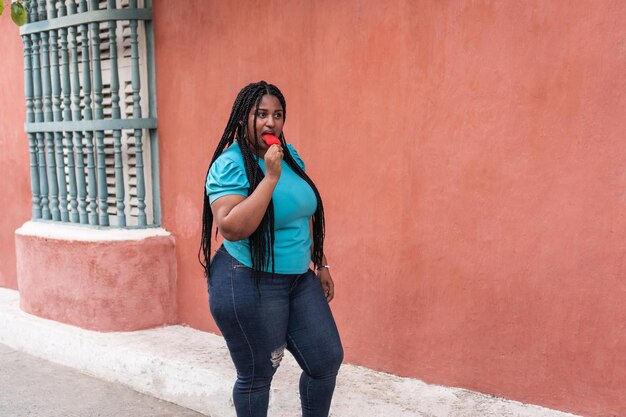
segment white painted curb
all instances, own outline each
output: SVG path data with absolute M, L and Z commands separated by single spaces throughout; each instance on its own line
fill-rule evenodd
M 77 369 L 85 373 L 110 381 L 124 384 L 134 389 L 214 417 L 231 417 L 235 415 L 230 398 L 235 372 L 223 339 L 215 335 L 181 326 L 176 326 L 122 333 L 102 333 L 90 331 L 29 315 L 19 309 L 19 295 L 17 291 L 0 288 L 0 343 L 17 350 Z M 431 385 L 415 379 L 403 378 L 351 365 L 343 365 L 340 371 L 331 413 L 335 417 L 408 417 L 417 416 L 440 417 L 565 417 L 574 415 L 460 389 Z M 269 415 L 273 417 L 292 417 L 300 415 L 298 392 L 299 369 L 294 359 L 287 353 L 272 384 Z

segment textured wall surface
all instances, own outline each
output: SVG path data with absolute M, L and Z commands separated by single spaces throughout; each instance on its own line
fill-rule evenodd
M 11 22 L 9 2 L 5 2 L 5 11 L 0 18 L 0 287 L 17 289 L 16 272 L 15 242 L 14 231 L 31 217 L 31 201 L 28 141 L 24 129 L 25 112 L 23 58 L 22 43 L 18 27 Z
M 382 1 L 207 2 L 195 0 L 180 8 L 167 1 L 155 2 L 158 100 L 164 226 L 177 237 L 180 315 L 185 324 L 217 332 L 208 312 L 206 288 L 197 260 L 203 184 L 208 163 L 223 130 L 237 91 L 249 82 L 265 79 L 280 86 L 288 101 L 286 137 L 302 155 L 323 196 L 327 215 L 327 253 L 337 285 L 337 298 L 332 304 L 344 341 L 347 361 L 440 384 L 457 386 L 595 416 L 626 415 L 626 303 L 626 139 L 626 25 L 626 4 L 618 1 L 582 1 L 565 4 L 558 1 Z

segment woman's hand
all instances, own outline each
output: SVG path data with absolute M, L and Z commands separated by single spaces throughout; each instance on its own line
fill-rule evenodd
M 264 155 L 264 159 L 266 170 L 266 177 L 273 180 L 278 181 L 281 175 L 281 161 L 283 158 L 283 148 L 279 145 L 271 145 Z
M 322 267 L 317 272 L 317 276 L 320 280 L 327 302 L 330 302 L 334 297 L 334 283 L 328 268 Z

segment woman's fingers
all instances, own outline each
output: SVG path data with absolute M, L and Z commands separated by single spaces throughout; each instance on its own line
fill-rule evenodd
M 270 159 L 271 162 L 279 164 L 283 157 L 283 151 L 280 145 L 272 145 L 268 151 Z
M 277 156 L 279 156 L 281 159 L 283 155 L 283 151 L 281 146 L 279 145 L 272 145 L 268 150 L 266 156 L 267 156 L 271 158 Z
M 272 145 L 266 152 L 264 157 L 266 169 L 266 175 L 273 176 L 277 178 L 280 177 L 281 171 L 281 160 L 283 156 L 282 149 L 281 145 Z
M 326 296 L 327 302 L 330 302 L 334 297 L 334 284 L 332 280 L 331 279 L 328 283 L 327 281 Z
M 329 303 L 334 297 L 334 282 L 328 271 L 324 268 L 323 272 L 319 271 L 318 272 L 317 276 L 320 281 L 325 297 Z

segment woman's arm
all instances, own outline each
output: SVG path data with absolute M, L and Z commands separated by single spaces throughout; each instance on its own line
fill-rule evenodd
M 258 227 L 266 211 L 281 173 L 282 147 L 273 144 L 266 153 L 264 158 L 266 169 L 266 174 L 253 193 L 246 197 L 239 195 L 228 195 L 217 199 L 210 205 L 216 224 L 224 238 L 231 241 L 236 241 L 248 238 Z
M 248 238 L 258 227 L 267 209 L 277 182 L 266 177 L 262 180 L 254 191 L 250 196 L 246 197 L 239 195 L 228 195 L 215 200 L 211 206 L 213 216 L 221 234 L 229 241 L 236 241 Z
M 317 269 L 316 274 L 322 285 L 327 301 L 330 302 L 334 297 L 334 282 L 331 276 L 328 265 L 329 265 L 325 254 L 323 254 L 322 259 L 322 265 L 327 265 Z M 312 230 L 312 219 L 309 224 L 310 228 L 311 237 L 313 233 Z M 311 258 L 313 251 L 313 246 L 311 246 Z M 314 265 L 314 269 L 318 266 Z

